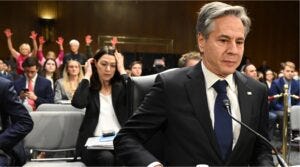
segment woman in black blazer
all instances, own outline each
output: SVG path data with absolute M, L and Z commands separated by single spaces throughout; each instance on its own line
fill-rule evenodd
M 94 58 L 90 58 L 85 65 L 85 75 L 74 94 L 72 101 L 72 106 L 79 108 L 86 108 L 86 113 L 80 128 L 79 135 L 77 140 L 76 151 L 77 156 L 81 156 L 83 162 L 89 166 L 99 166 L 103 165 L 108 166 L 119 165 L 115 158 L 113 150 L 88 150 L 84 145 L 89 137 L 97 136 L 101 136 L 104 132 L 113 130 L 116 134 L 131 115 L 129 108 L 127 94 L 126 93 L 130 83 L 130 79 L 126 73 L 124 66 L 124 57 L 112 47 L 105 46 L 95 53 Z

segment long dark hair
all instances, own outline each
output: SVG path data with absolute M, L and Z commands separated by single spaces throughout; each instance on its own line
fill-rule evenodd
M 90 85 L 91 89 L 99 91 L 101 90 L 101 83 L 99 79 L 99 77 L 96 66 L 95 65 L 103 55 L 107 55 L 114 56 L 115 50 L 116 52 L 115 48 L 114 48 L 110 46 L 104 46 L 98 50 L 95 54 L 93 58 L 94 58 L 94 63 L 90 64 L 92 65 L 92 70 L 93 72 L 90 81 Z M 118 70 L 116 68 L 116 70 L 113 77 L 110 81 L 110 83 L 111 85 L 120 80 L 120 74 Z
M 53 81 L 54 84 L 56 81 L 57 80 L 60 78 L 60 75 L 57 64 L 55 60 L 56 59 L 51 58 L 47 58 L 44 63 L 41 71 L 41 75 L 45 77 L 46 77 L 46 71 L 45 67 L 46 63 L 50 60 L 54 61 L 56 68 L 54 72 L 52 77 Z

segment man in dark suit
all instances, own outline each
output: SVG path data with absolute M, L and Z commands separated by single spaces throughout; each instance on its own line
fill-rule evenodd
M 274 166 L 271 151 L 266 143 L 236 122 L 232 121 L 223 103 L 225 98 L 231 102 L 231 115 L 248 125 L 262 135 L 267 137 L 267 90 L 266 86 L 251 78 L 247 77 L 236 71 L 241 61 L 244 49 L 244 44 L 246 36 L 249 31 L 251 23 L 243 7 L 230 5 L 219 2 L 211 2 L 202 7 L 199 13 L 197 25 L 198 45 L 203 60 L 194 67 L 183 68 L 165 73 L 159 74 L 153 87 L 136 112 L 119 132 L 114 141 L 115 150 L 118 157 L 127 165 L 173 166 L 177 165 L 184 166 L 194 166 L 200 164 L 228 166 L 236 165 L 243 166 L 252 165 L 265 166 Z M 162 130 L 163 136 L 163 158 L 161 162 L 142 145 L 158 130 Z
M 24 76 L 15 81 L 14 84 L 16 90 L 21 99 L 26 103 L 27 102 L 32 109 L 35 110 L 40 104 L 47 103 L 53 103 L 54 101 L 54 94 L 53 90 L 51 86 L 51 82 L 43 77 L 39 76 L 37 72 L 38 72 L 39 67 L 38 60 L 34 57 L 30 57 L 26 59 L 25 60 L 22 65 L 24 69 Z
M 5 70 L 4 66 L 6 65 L 4 61 L 0 59 L 0 77 L 2 77 L 12 81 L 13 80 L 13 76 L 9 73 L 6 71 Z
M 28 112 L 25 107 L 21 104 L 19 99 L 14 89 L 12 82 L 4 78 L 0 78 L 0 96 L 2 97 L 0 103 L 1 112 L 0 113 L 0 166 L 17 165 L 23 165 L 24 162 L 20 162 L 21 159 L 26 159 L 25 153 L 23 147 L 23 154 L 16 154 L 17 152 L 22 153 L 22 150 L 15 150 L 18 149 L 22 149 L 21 147 L 16 148 L 15 146 L 32 130 L 33 126 L 33 122 Z
M 279 95 L 283 93 L 284 93 L 284 85 L 287 84 L 288 86 L 288 94 L 291 96 L 288 96 L 288 105 L 289 107 L 295 105 L 300 105 L 300 101 L 299 98 L 300 94 L 299 81 L 294 80 L 293 77 L 293 73 L 295 69 L 295 64 L 289 61 L 284 63 L 283 72 L 283 77 L 281 77 L 273 81 L 270 88 L 269 92 L 269 96 Z M 272 100 L 270 103 L 270 111 L 275 114 L 276 114 L 279 121 L 279 126 L 280 132 L 281 132 L 283 124 L 282 120 L 283 120 L 284 103 L 283 96 L 280 97 L 280 98 Z

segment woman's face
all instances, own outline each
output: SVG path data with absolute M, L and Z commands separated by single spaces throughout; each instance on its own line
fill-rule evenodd
M 46 72 L 50 72 L 51 73 L 55 72 L 56 68 L 56 66 L 54 60 L 49 59 L 46 63 L 44 69 L 45 67 Z
M 117 64 L 116 61 L 115 57 L 111 55 L 105 54 L 96 62 L 95 63 L 100 80 L 104 81 L 110 81 L 113 77 L 116 71 Z
M 273 72 L 269 70 L 266 72 L 266 80 L 268 81 L 272 81 L 274 78 Z
M 75 76 L 79 75 L 80 71 L 80 63 L 76 61 L 72 60 L 70 60 L 68 64 L 67 71 L 67 73 L 71 76 Z

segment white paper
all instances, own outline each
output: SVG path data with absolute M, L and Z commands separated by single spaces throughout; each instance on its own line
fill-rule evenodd
M 100 137 L 92 137 L 88 138 L 88 139 L 85 145 L 87 148 L 88 149 L 93 149 L 112 150 L 114 149 L 113 144 L 113 140 L 107 141 L 100 141 Z

